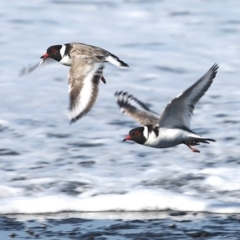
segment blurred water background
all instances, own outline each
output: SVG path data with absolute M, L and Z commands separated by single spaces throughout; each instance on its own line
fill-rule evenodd
M 107 225 L 102 219 L 120 219 L 122 223 L 128 219 L 141 219 L 140 227 L 143 231 L 148 224 L 144 223 L 152 219 L 161 224 L 166 215 L 158 213 L 167 210 L 199 213 L 204 212 L 219 214 L 219 226 L 227 219 L 240 212 L 240 107 L 240 44 L 240 2 L 236 0 L 195 0 L 170 1 L 126 0 L 84 1 L 42 0 L 24 1 L 0 1 L 0 74 L 0 211 L 3 227 L 6 214 L 14 214 L 12 221 L 29 221 L 17 214 L 27 214 L 37 221 L 43 221 L 49 217 L 48 213 L 72 212 L 71 218 L 78 212 L 94 212 L 92 226 Z M 115 102 L 114 91 L 126 90 L 150 105 L 154 111 L 161 113 L 167 102 L 198 80 L 214 63 L 219 63 L 219 71 L 211 87 L 196 107 L 192 121 L 192 129 L 206 137 L 214 138 L 218 142 L 199 147 L 200 154 L 192 153 L 185 145 L 167 149 L 155 149 L 121 141 L 131 128 L 139 125 L 133 120 L 121 114 Z M 24 66 L 36 64 L 49 46 L 73 41 L 85 43 L 101 47 L 111 52 L 130 65 L 128 70 L 119 69 L 107 63 L 103 73 L 108 84 L 101 84 L 98 100 L 90 113 L 75 124 L 69 126 L 68 115 L 67 77 L 69 68 L 56 63 L 42 68 L 25 77 L 18 78 L 19 70 Z M 138 232 L 134 232 L 135 227 L 128 227 L 136 236 L 109 234 L 110 230 L 100 230 L 107 235 L 97 235 L 92 239 L 141 239 Z M 185 233 L 179 238 L 170 234 L 177 231 L 173 229 L 165 235 L 173 239 L 188 239 Z M 1 228 L 0 234 L 7 239 L 12 229 Z M 58 226 L 67 217 L 58 214 Z M 142 239 L 169 239 L 146 235 Z M 203 214 L 201 222 L 206 218 L 211 226 L 211 219 Z M 77 219 L 89 219 L 87 215 L 80 215 Z M 230 230 L 238 222 L 237 218 L 230 225 Z M 212 238 L 220 239 L 224 231 Z M 32 214 L 44 214 L 41 219 Z M 157 229 L 155 222 L 152 226 L 153 232 Z M 66 239 L 61 234 L 55 239 Z M 120 224 L 115 220 L 111 220 L 111 224 Z M 142 211 L 154 211 L 150 215 Z M 119 211 L 125 211 L 125 218 L 123 213 L 115 214 Z

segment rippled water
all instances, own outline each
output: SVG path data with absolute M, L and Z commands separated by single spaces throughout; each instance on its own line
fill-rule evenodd
M 64 211 L 117 211 L 170 210 L 223 213 L 240 213 L 240 142 L 239 138 L 240 124 L 239 96 L 240 92 L 240 49 L 239 45 L 240 33 L 240 4 L 238 0 L 220 1 L 139 1 L 83 1 L 39 0 L 34 2 L 26 1 L 0 1 L 0 30 L 1 34 L 0 63 L 1 78 L 0 83 L 1 102 L 0 107 L 0 214 L 15 214 L 54 213 Z M 184 146 L 165 149 L 153 149 L 130 143 L 120 142 L 132 127 L 139 126 L 133 120 L 121 114 L 115 102 L 114 91 L 126 90 L 150 105 L 152 109 L 160 113 L 169 101 L 200 78 L 216 61 L 220 66 L 217 76 L 212 86 L 196 107 L 192 123 L 193 130 L 207 137 L 217 139 L 216 143 L 199 147 L 201 154 L 194 154 Z M 67 43 L 72 41 L 82 42 L 102 47 L 108 50 L 130 65 L 130 70 L 119 69 L 109 64 L 104 68 L 107 85 L 100 83 L 100 92 L 97 103 L 89 114 L 75 124 L 69 125 L 67 114 L 68 105 L 67 84 L 67 76 L 69 68 L 56 63 L 42 68 L 23 78 L 18 77 L 19 70 L 25 66 L 35 64 L 50 45 Z
M 197 239 L 212 239 L 221 240 L 228 239 L 235 240 L 239 239 L 239 216 L 203 214 L 180 212 L 163 212 L 159 213 L 155 212 L 139 212 L 134 214 L 121 212 L 123 213 L 79 213 L 73 214 L 65 213 L 44 217 L 44 222 L 42 216 L 25 216 L 23 215 L 17 216 L 0 217 L 0 221 L 1 227 L 4 231 L 2 235 L 2 239 L 40 239 L 48 240 L 59 239 L 64 240 L 70 239 L 93 240 L 93 239 L 100 240 L 106 239 L 127 240 L 132 239 L 136 240 L 140 239 L 149 240 L 167 240 L 184 239 L 188 240 Z

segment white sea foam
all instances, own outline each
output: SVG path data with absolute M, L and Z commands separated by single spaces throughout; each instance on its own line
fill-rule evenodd
M 18 197 L 10 199 L 5 199 L 0 201 L 0 214 L 23 213 L 27 214 L 42 213 L 53 213 L 65 211 L 94 212 L 111 211 L 156 211 L 172 209 L 172 210 L 189 211 L 209 212 L 216 213 L 240 213 L 240 203 L 236 204 L 231 204 L 213 200 L 196 198 L 194 197 L 175 193 L 165 190 L 154 190 L 138 189 L 125 194 L 108 194 L 96 196 L 88 198 L 74 197 L 64 195 L 35 197 Z

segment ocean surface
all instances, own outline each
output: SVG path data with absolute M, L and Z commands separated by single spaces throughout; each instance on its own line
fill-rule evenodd
M 26 1 L 0 1 L 0 97 L 0 227 L 0 239 L 33 239 L 29 236 L 45 239 L 76 239 L 116 240 L 133 239 L 191 239 L 195 237 L 202 239 L 225 239 L 224 234 L 231 239 L 240 239 L 236 233 L 240 219 L 240 41 L 240 2 L 236 0 L 195 0 L 170 1 L 164 0 L 127 0 L 111 1 L 44 0 Z M 153 149 L 129 142 L 121 142 L 131 128 L 139 126 L 134 120 L 122 114 L 116 104 L 114 96 L 115 91 L 127 91 L 146 103 L 155 111 L 161 113 L 169 101 L 190 86 L 209 70 L 214 63 L 219 63 L 218 73 L 211 87 L 196 106 L 192 120 L 192 129 L 203 136 L 216 139 L 216 143 L 198 146 L 201 153 L 193 153 L 184 145 L 166 149 Z M 75 124 L 70 125 L 68 118 L 68 106 L 67 79 L 69 68 L 57 63 L 42 67 L 27 76 L 19 78 L 19 71 L 24 67 L 36 64 L 49 46 L 70 42 L 81 42 L 101 47 L 108 50 L 130 65 L 130 69 L 120 69 L 110 64 L 105 65 L 104 74 L 107 84 L 100 83 L 100 89 L 98 99 L 91 112 Z M 34 222 L 33 227 L 37 228 L 36 224 L 48 224 L 62 227 L 59 235 L 44 234 L 45 227 L 38 236 L 25 234 L 30 220 Z M 193 229 L 198 223 L 200 234 L 192 236 L 183 231 L 178 236 L 174 215 L 181 219 L 181 227 Z M 206 226 L 213 226 L 212 231 L 216 233 L 214 226 L 219 226 L 219 235 L 206 235 L 210 232 L 202 229 Z M 80 230 L 101 232 L 101 234 L 78 236 Z M 78 234 L 69 236 L 62 234 L 72 230 L 76 223 Z M 121 230 L 116 231 L 110 227 L 119 225 Z M 171 227 L 167 232 L 164 224 Z M 12 229 L 8 221 L 14 222 Z M 155 236 L 150 233 L 160 233 Z M 21 235 L 22 228 L 25 235 Z

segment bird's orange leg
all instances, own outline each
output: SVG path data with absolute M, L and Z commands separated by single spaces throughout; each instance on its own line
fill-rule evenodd
M 196 152 L 200 153 L 201 152 L 197 149 L 192 147 L 190 144 L 184 143 L 185 145 L 189 147 L 192 151 L 192 152 Z M 197 145 L 199 144 L 194 144 Z

